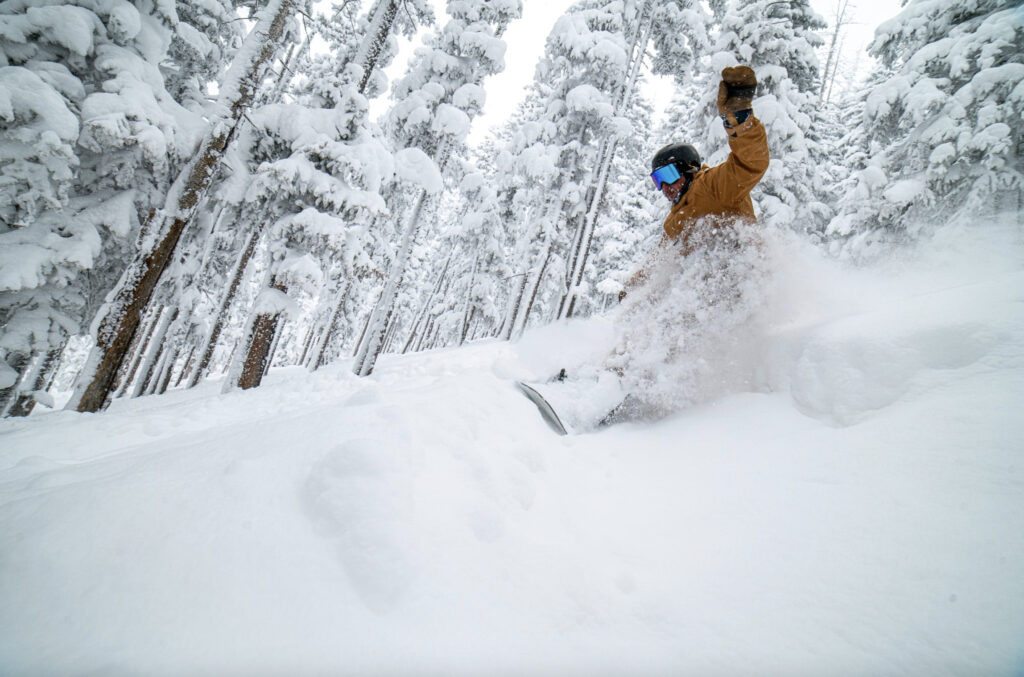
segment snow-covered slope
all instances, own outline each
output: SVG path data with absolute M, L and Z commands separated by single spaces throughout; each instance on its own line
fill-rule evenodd
M 215 382 L 192 391 L 117 403 L 104 414 L 51 413 L 0 423 L 0 672 L 7 674 L 899 674 L 1020 674 L 1024 669 L 1024 253 L 1018 229 L 947 230 L 921 252 L 870 270 L 846 270 L 794 248 L 777 273 L 776 320 L 764 341 L 761 389 L 715 398 L 655 424 L 625 424 L 596 434 L 557 438 L 511 384 L 597 352 L 608 323 L 600 319 L 539 329 L 516 344 L 492 343 L 381 361 L 373 378 L 357 379 L 343 363 L 317 372 L 280 369 L 258 390 L 221 395 Z

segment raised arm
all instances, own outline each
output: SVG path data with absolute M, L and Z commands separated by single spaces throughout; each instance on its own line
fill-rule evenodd
M 753 70 L 746 66 L 724 68 L 718 94 L 718 110 L 727 133 L 731 151 L 726 161 L 710 170 L 708 176 L 713 191 L 722 203 L 731 204 L 744 199 L 767 171 L 770 159 L 765 128 L 753 114 L 752 99 L 756 91 L 757 81 Z
M 732 204 L 746 198 L 768 169 L 770 159 L 766 131 L 761 122 L 751 113 L 743 122 L 727 129 L 731 151 L 726 161 L 708 171 L 707 178 L 710 182 L 712 191 L 723 204 Z

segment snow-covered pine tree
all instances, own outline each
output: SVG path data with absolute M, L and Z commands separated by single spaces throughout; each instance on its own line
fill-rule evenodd
M 186 0 L 158 3 L 120 1 L 105 3 L 52 0 L 44 2 L 9 3 L 0 9 L 0 118 L 4 118 L 0 148 L 0 272 L 0 360 L 15 359 L 25 365 L 42 365 L 43 372 L 21 374 L 20 390 L 42 381 L 69 336 L 87 323 L 122 270 L 139 224 L 160 202 L 176 170 L 189 155 L 202 122 L 194 94 L 203 88 L 202 74 L 169 68 L 171 54 L 183 59 L 200 50 L 208 68 L 222 68 L 221 58 L 231 49 L 236 29 L 231 4 L 221 0 L 192 4 Z
M 370 226 L 387 212 L 382 190 L 394 177 L 394 161 L 368 117 L 369 102 L 361 91 L 379 91 L 381 80 L 375 70 L 386 66 L 395 53 L 389 31 L 408 24 L 387 16 L 389 2 L 377 2 L 362 21 L 345 24 L 335 21 L 326 37 L 332 49 L 330 56 L 314 58 L 296 94 L 296 103 L 267 105 L 250 116 L 268 145 L 247 196 L 241 220 L 273 225 L 264 241 L 272 256 L 265 283 L 248 320 L 225 387 L 257 387 L 273 356 L 268 351 L 278 343 L 282 308 L 296 305 L 296 282 L 305 281 L 305 293 L 320 298 L 311 328 L 301 334 L 309 346 L 299 352 L 315 351 L 319 364 L 326 343 L 339 324 L 338 312 L 352 288 L 356 262 L 369 258 L 363 249 Z M 282 303 L 290 292 L 293 297 L 288 304 Z M 425 7 L 419 16 L 427 16 Z
M 1017 2 L 1006 0 L 964 0 L 955 3 L 913 0 L 895 17 L 879 26 L 869 51 L 883 64 L 863 94 L 863 114 L 857 138 L 863 160 L 841 202 L 839 215 L 830 224 L 828 233 L 848 256 L 870 256 L 881 247 L 914 237 L 930 226 L 963 215 L 983 214 L 1006 209 L 1020 211 L 1024 202 L 1024 162 L 1021 158 L 1024 144 L 1020 113 L 1024 108 L 1024 13 Z
M 820 80 L 815 49 L 824 42 L 817 32 L 825 26 L 824 20 L 810 6 L 808 0 L 775 1 L 771 0 L 730 0 L 723 6 L 717 37 L 711 51 L 710 62 L 694 92 L 696 104 L 675 112 L 683 141 L 693 143 L 702 154 L 705 163 L 713 166 L 725 160 L 730 150 L 716 109 L 719 75 L 724 67 L 740 64 L 752 66 L 758 78 L 758 96 L 754 101 L 754 111 L 767 129 L 772 159 L 770 167 L 752 194 L 761 222 L 810 233 L 823 230 L 831 214 L 829 191 L 833 183 L 827 149 L 818 132 L 824 118 L 817 105 Z
M 623 151 L 615 160 L 608 191 L 611 208 L 599 219 L 595 232 L 593 259 L 586 276 L 593 291 L 589 299 L 596 311 L 605 310 L 616 301 L 627 279 L 641 265 L 645 252 L 651 252 L 661 236 L 666 204 L 660 192 L 656 190 L 648 174 L 648 159 L 662 144 L 658 135 L 648 135 L 648 138 L 632 137 L 623 140 Z M 636 110 L 644 115 L 633 123 L 639 129 L 650 129 L 650 112 L 638 106 Z
M 406 75 L 395 84 L 392 95 L 395 102 L 387 116 L 387 132 L 395 147 L 403 149 L 404 157 L 396 162 L 396 169 L 403 184 L 389 203 L 393 221 L 402 225 L 394 230 L 399 235 L 384 288 L 372 311 L 355 359 L 354 372 L 359 375 L 370 374 L 384 346 L 385 335 L 392 326 L 392 314 L 420 222 L 430 210 L 429 197 L 442 189 L 444 172 L 451 173 L 450 159 L 464 154 L 466 137 L 472 120 L 479 112 L 484 102 L 483 79 L 504 68 L 505 43 L 500 37 L 508 23 L 521 15 L 521 0 L 449 0 L 447 4 L 448 23 L 425 40 L 425 45 L 417 51 Z
M 487 156 L 492 160 L 484 165 L 489 182 L 496 188 L 500 215 L 507 231 L 510 272 L 507 288 L 507 305 L 499 335 L 506 340 L 519 336 L 529 320 L 552 257 L 565 250 L 567 237 L 562 237 L 565 227 L 558 220 L 570 183 L 559 167 L 560 146 L 551 142 L 556 128 L 544 115 L 542 100 L 535 75 L 533 90 L 494 139 L 487 142 Z
M 75 390 L 67 406 L 80 411 L 97 411 L 108 402 L 118 372 L 125 360 L 143 313 L 174 252 L 182 233 L 205 196 L 225 151 L 285 35 L 286 26 L 296 6 L 293 0 L 271 0 L 262 10 L 220 84 L 218 98 L 195 154 L 175 179 L 164 200 L 162 209 L 154 210 L 148 219 L 135 257 L 111 293 L 110 299 L 94 323 L 96 342 L 76 383 Z
M 530 97 L 516 123 L 522 129 L 508 135 L 510 144 L 502 151 L 511 159 L 506 163 L 523 176 L 505 200 L 516 202 L 520 219 L 515 229 L 525 241 L 516 248 L 525 259 L 518 262 L 510 303 L 515 309 L 505 323 L 506 336 L 521 331 L 537 301 L 544 317 L 567 317 L 577 311 L 595 227 L 608 204 L 607 191 L 622 138 L 648 130 L 635 130 L 630 120 L 648 49 L 654 45 L 654 72 L 671 72 L 683 78 L 704 39 L 704 14 L 698 3 L 657 3 L 644 0 L 621 2 L 585 0 L 576 3 L 557 21 L 548 38 L 544 55 L 538 65 Z
M 586 49 L 599 60 L 590 67 L 601 71 L 602 79 L 594 78 L 595 73 L 589 73 L 591 82 L 577 86 L 566 94 L 566 104 L 583 118 L 576 122 L 592 136 L 596 148 L 592 158 L 593 166 L 587 170 L 580 184 L 582 202 L 579 212 L 569 217 L 574 232 L 567 255 L 566 287 L 559 304 L 557 317 L 572 317 L 579 297 L 585 293 L 582 282 L 593 239 L 593 232 L 603 206 L 613 161 L 621 139 L 634 131 L 626 113 L 632 104 L 641 69 L 655 20 L 653 2 L 646 0 L 641 2 L 613 3 L 580 3 L 578 7 L 590 9 L 591 34 L 583 39 L 592 38 L 593 43 L 573 44 L 572 49 Z
M 456 298 L 464 299 L 457 340 L 460 345 L 468 339 L 495 335 L 502 319 L 501 311 L 505 306 L 503 299 L 504 282 L 511 274 L 505 255 L 506 238 L 496 192 L 479 171 L 466 171 L 460 187 L 468 207 L 461 221 L 462 231 L 459 244 L 465 255 L 463 261 L 473 261 L 468 268 L 469 274 L 457 277 Z
M 458 192 L 460 199 L 447 213 L 437 243 L 438 251 L 429 259 L 439 263 L 431 267 L 404 348 L 416 350 L 444 345 L 459 345 L 472 338 L 496 335 L 502 321 L 503 297 L 507 280 L 510 275 L 506 260 L 506 234 L 495 190 L 485 175 L 465 160 L 461 160 L 464 166 Z

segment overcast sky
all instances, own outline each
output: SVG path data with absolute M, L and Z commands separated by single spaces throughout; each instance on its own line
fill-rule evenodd
M 525 88 L 531 80 L 537 60 L 542 54 L 545 40 L 556 19 L 564 13 L 574 0 L 524 0 L 523 18 L 510 25 L 504 36 L 508 46 L 505 71 L 488 79 L 485 83 L 487 101 L 482 116 L 474 121 L 469 143 L 476 144 L 483 140 L 489 129 L 502 123 L 523 98 Z M 900 10 L 899 3 L 893 0 L 851 0 L 855 22 L 846 27 L 842 50 L 847 63 L 855 62 L 857 53 L 865 50 L 878 24 L 896 14 Z M 811 0 L 811 4 L 831 25 L 835 15 L 837 0 Z M 407 55 L 412 51 L 404 44 L 402 53 L 388 73 L 391 78 L 399 77 L 404 70 Z M 439 21 L 444 17 L 444 0 L 433 0 Z M 870 60 L 865 54 L 857 64 L 863 72 L 870 67 Z

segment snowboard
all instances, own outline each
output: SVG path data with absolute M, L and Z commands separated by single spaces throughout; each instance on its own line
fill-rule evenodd
M 604 388 L 602 392 L 596 388 L 596 384 L 556 382 L 552 381 L 540 387 L 516 380 L 517 389 L 535 405 L 545 422 L 559 435 L 569 435 L 586 432 L 594 432 L 622 422 L 634 421 L 640 418 L 640 401 L 632 395 L 617 389 Z
M 569 434 L 569 430 L 565 426 L 557 413 L 548 401 L 533 387 L 523 382 L 517 381 L 516 384 L 518 388 L 537 408 L 545 422 L 557 433 L 564 436 Z

